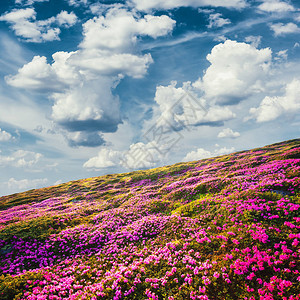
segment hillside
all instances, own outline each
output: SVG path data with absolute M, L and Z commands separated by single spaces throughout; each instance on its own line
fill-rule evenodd
M 111 175 L 75 181 L 52 187 L 6 196 L 0 198 L 0 299 L 160 299 L 224 299 L 229 300 L 246 299 L 300 299 L 300 190 L 300 139 L 297 139 L 243 152 L 187 163 L 181 163 L 151 170 Z

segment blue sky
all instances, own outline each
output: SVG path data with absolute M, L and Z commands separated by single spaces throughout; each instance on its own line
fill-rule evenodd
M 4 0 L 0 5 L 0 195 L 56 184 L 70 180 L 147 168 L 210 157 L 252 148 L 299 137 L 300 113 L 300 5 L 299 1 L 267 0 L 151 0 L 97 1 L 83 0 Z

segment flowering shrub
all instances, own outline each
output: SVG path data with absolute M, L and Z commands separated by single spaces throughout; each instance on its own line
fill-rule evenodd
M 0 299 L 6 300 L 19 299 L 35 300 L 40 299 L 174 299 L 252 300 L 267 299 L 300 300 L 300 194 L 299 190 L 300 154 L 300 140 L 294 140 L 262 148 L 209 159 L 150 170 L 92 178 L 0 198 Z

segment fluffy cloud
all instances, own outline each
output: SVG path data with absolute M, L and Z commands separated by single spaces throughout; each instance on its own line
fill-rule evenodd
M 181 7 L 201 7 L 206 6 L 219 7 L 223 7 L 235 9 L 240 9 L 246 6 L 246 0 L 163 0 L 165 1 L 159 0 L 131 0 L 131 2 L 137 9 L 142 11 L 159 10 L 167 10 L 176 8 Z
M 127 151 L 117 151 L 109 149 L 101 149 L 98 154 L 98 155 L 90 159 L 84 163 L 83 167 L 90 169 L 90 168 L 99 169 L 111 167 L 120 166 L 130 170 L 145 169 L 150 168 L 155 166 L 158 161 L 161 157 L 157 150 L 157 146 L 155 142 L 145 144 L 145 143 L 140 142 L 131 145 Z
M 300 100 L 299 96 L 300 92 L 300 80 L 294 79 L 291 83 L 287 84 L 286 88 L 285 95 L 280 97 L 265 97 L 260 104 L 258 108 L 250 108 L 250 112 L 253 118 L 255 118 L 257 122 L 265 122 L 273 120 L 286 113 L 294 113 L 300 111 Z
M 67 0 L 69 5 L 72 6 L 78 7 L 82 5 L 86 6 L 89 2 L 88 0 Z
M 34 179 L 32 180 L 28 179 L 16 180 L 15 178 L 11 178 L 4 184 L 7 185 L 9 189 L 15 189 L 22 190 L 36 188 L 42 186 L 44 186 L 48 181 L 48 179 L 47 178 L 39 179 Z
M 36 20 L 36 11 L 32 8 L 27 8 L 25 9 L 15 9 L 0 16 L 0 21 L 5 21 L 11 24 L 11 27 L 14 31 L 16 35 L 20 37 L 25 41 L 29 42 L 42 43 L 40 42 L 59 40 L 60 29 L 57 27 L 52 28 L 57 22 L 59 26 L 69 27 L 75 24 L 77 19 L 76 15 L 72 12 L 70 13 L 63 11 L 55 17 L 50 18 L 45 20 Z
M 18 4 L 22 5 L 27 6 L 33 5 L 34 3 L 43 2 L 47 2 L 50 0 L 15 0 L 15 3 Z
M 258 6 L 258 8 L 260 11 L 267 12 L 273 12 L 280 13 L 289 11 L 293 11 L 295 10 L 293 6 L 286 2 L 277 0 L 264 0 L 263 3 Z
M 119 123 L 121 122 L 118 98 L 112 95 L 111 88 L 112 84 L 112 79 L 108 78 L 98 78 L 98 80 L 88 81 L 84 81 L 78 88 L 74 88 L 63 93 L 56 93 L 51 96 L 56 101 L 52 108 L 52 117 L 54 121 L 70 131 L 90 131 L 115 132 Z
M 113 95 L 113 90 L 124 76 L 129 76 L 135 78 L 141 78 L 146 74 L 149 66 L 153 61 L 150 54 L 139 55 L 134 47 L 140 37 L 146 36 L 155 38 L 169 34 L 173 29 L 176 22 L 166 15 L 158 16 L 147 15 L 141 16 L 135 12 L 127 10 L 119 6 L 110 6 L 104 14 L 89 20 L 83 24 L 83 39 L 77 51 L 71 52 L 57 52 L 52 55 L 54 61 L 49 64 L 44 56 L 35 56 L 32 61 L 21 67 L 16 75 L 6 77 L 7 83 L 13 86 L 48 93 L 49 97 L 54 103 L 52 107 L 52 120 L 68 131 L 65 135 L 70 146 L 88 146 L 93 147 L 105 144 L 100 133 L 115 132 L 122 121 L 120 115 L 119 98 Z M 63 11 L 56 17 L 56 21 L 62 26 L 70 26 L 76 22 L 76 16 Z
M 233 147 L 229 148 L 223 147 L 224 148 L 217 149 L 213 152 L 211 152 L 202 148 L 197 149 L 196 151 L 192 151 L 187 154 L 183 159 L 183 161 L 194 161 L 212 157 L 217 156 L 219 156 L 231 153 L 235 151 L 235 148 Z
M 76 24 L 77 20 L 77 17 L 74 12 L 69 13 L 66 11 L 61 11 L 56 17 L 57 23 L 61 26 L 68 27 L 66 28 L 71 27 Z
M 181 87 L 177 88 L 176 85 L 177 84 L 174 80 L 169 86 L 158 86 L 156 90 L 155 101 L 158 105 L 159 113 L 159 126 L 165 125 L 177 130 L 181 130 L 185 127 L 192 126 L 222 124 L 224 121 L 229 120 L 235 117 L 234 113 L 228 108 L 216 106 L 211 106 L 207 108 L 206 102 L 203 98 L 199 98 L 191 92 L 189 92 L 190 84 L 186 83 Z
M 215 156 L 221 156 L 227 154 L 233 153 L 235 150 L 235 148 L 233 147 L 229 148 L 225 147 L 218 149 L 215 150 L 214 155 Z
M 110 149 L 106 149 L 104 148 L 99 151 L 98 155 L 90 159 L 82 165 L 86 168 L 94 168 L 98 169 L 112 167 L 119 165 L 121 157 L 121 152 L 119 151 L 115 151 Z
M 7 83 L 12 86 L 21 88 L 25 88 L 42 91 L 47 90 L 60 90 L 64 87 L 62 83 L 60 79 L 59 81 L 56 73 L 47 62 L 46 57 L 35 56 L 32 61 L 22 67 L 18 70 L 18 74 L 14 76 L 7 76 L 6 79 Z M 44 83 L 49 82 L 49 87 Z
M 219 13 L 209 14 L 209 25 L 206 27 L 210 28 L 214 28 L 223 27 L 223 26 L 231 23 L 232 22 L 228 19 L 222 18 L 222 14 Z
M 0 155 L 0 165 L 7 165 L 17 167 L 30 167 L 38 163 L 39 161 L 42 156 L 42 154 L 29 151 L 22 150 L 18 150 L 10 155 L 11 156 L 6 156 Z
M 161 158 L 158 151 L 156 150 L 158 149 L 156 143 L 154 142 L 149 143 L 145 144 L 141 142 L 138 143 L 130 145 L 130 149 L 124 153 L 123 153 L 121 161 L 121 165 L 127 169 L 135 170 L 140 169 L 145 169 L 150 168 L 155 166 L 159 159 L 161 159 Z
M 231 129 L 230 128 L 227 128 L 223 129 L 220 133 L 219 131 L 218 137 L 221 138 L 236 138 L 240 136 L 240 133 L 239 132 L 235 132 Z
M 300 32 L 300 28 L 294 23 L 291 22 L 286 24 L 282 23 L 271 24 L 270 27 L 273 31 L 275 35 L 275 36 L 279 36 L 287 34 L 298 33 Z
M 9 133 L 5 131 L 0 128 L 0 142 L 7 141 L 8 141 L 12 139 L 13 139 L 12 135 Z
M 206 98 L 214 100 L 217 104 L 236 104 L 250 95 L 254 93 L 263 91 L 264 87 L 264 80 L 269 72 L 272 56 L 272 51 L 268 48 L 262 49 L 260 50 L 251 45 L 245 43 L 241 43 L 234 41 L 228 40 L 223 43 L 217 45 L 212 49 L 211 53 L 207 55 L 207 59 L 211 64 L 205 72 L 204 76 L 197 81 L 194 86 L 204 91 Z
M 149 36 L 153 38 L 166 35 L 172 31 L 176 22 L 166 15 L 158 16 L 146 15 L 142 18 L 137 18 L 133 13 L 116 7 L 109 10 L 105 16 L 100 16 L 87 21 L 83 26 L 84 39 L 81 45 L 82 48 L 107 50 L 112 51 L 117 51 L 118 53 L 130 50 L 137 40 L 138 36 Z
M 105 144 L 105 142 L 101 134 L 102 133 L 94 132 L 77 132 L 73 133 L 67 133 L 66 136 L 69 146 L 73 147 L 77 147 L 81 146 L 86 147 L 97 147 Z
M 202 148 L 200 148 L 195 151 L 192 151 L 188 153 L 187 154 L 183 159 L 183 161 L 194 161 L 203 159 L 212 157 L 213 154 L 209 151 Z
M 117 54 L 109 53 L 105 51 L 93 50 L 83 50 L 85 51 L 80 51 L 70 57 L 68 63 L 72 66 L 78 67 L 80 69 L 84 69 L 86 73 L 84 74 L 88 75 L 88 71 L 91 75 L 96 74 L 100 74 L 106 76 L 115 76 L 119 75 L 122 76 L 126 75 L 135 78 L 140 78 L 144 76 L 147 72 L 149 65 L 153 62 L 152 58 L 150 54 L 146 54 L 143 56 L 139 56 L 127 53 L 121 53 Z

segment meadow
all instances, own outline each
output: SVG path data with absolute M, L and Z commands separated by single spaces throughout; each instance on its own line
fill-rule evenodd
M 300 139 L 297 139 L 234 154 L 153 169 L 122 174 L 116 174 L 74 181 L 51 187 L 0 197 L 0 300 L 25 299 L 32 300 L 51 299 L 155 299 L 182 300 L 186 299 L 235 300 L 240 299 L 247 300 L 266 299 L 300 300 Z

